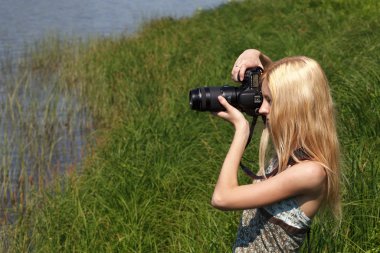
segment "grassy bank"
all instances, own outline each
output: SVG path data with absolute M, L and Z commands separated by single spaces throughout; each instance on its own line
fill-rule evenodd
M 209 202 L 218 172 L 232 136 L 232 130 L 228 124 L 205 113 L 197 113 L 188 109 L 188 91 L 195 87 L 230 83 L 230 70 L 235 59 L 246 48 L 259 48 L 274 60 L 289 55 L 307 55 L 319 61 L 328 75 L 336 105 L 340 138 L 342 147 L 343 195 L 343 217 L 341 225 L 316 217 L 311 236 L 312 252 L 380 252 L 380 172 L 379 137 L 380 119 L 380 33 L 380 5 L 378 1 L 302 1 L 295 1 L 257 1 L 233 2 L 212 11 L 201 12 L 189 19 L 174 20 L 165 19 L 151 23 L 133 37 L 98 40 L 79 54 L 61 58 L 54 55 L 62 84 L 74 90 L 90 110 L 103 131 L 99 134 L 97 151 L 89 157 L 84 172 L 79 176 L 72 176 L 66 180 L 66 191 L 49 192 L 37 198 L 16 227 L 10 252 L 229 252 L 236 232 L 240 212 L 220 212 L 211 208 Z M 258 150 L 252 144 L 246 155 L 256 160 Z M 45 68 L 44 64 L 36 61 L 36 68 Z M 252 143 L 257 143 L 257 135 Z

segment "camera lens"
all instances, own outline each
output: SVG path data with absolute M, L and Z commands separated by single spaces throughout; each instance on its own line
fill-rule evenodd
M 209 87 L 203 87 L 195 89 L 194 89 L 190 91 L 189 95 L 189 99 L 190 107 L 192 110 L 202 111 L 206 111 L 209 110 L 210 106 L 210 96 L 211 96 Z
M 200 90 L 201 89 L 194 89 L 189 92 L 189 100 L 190 108 L 193 110 L 200 110 L 201 108 L 201 102 L 202 94 Z
M 194 89 L 189 92 L 189 102 L 191 110 L 204 111 L 215 111 L 213 112 L 225 110 L 225 109 L 219 102 L 217 97 L 221 95 L 226 98 L 229 103 L 234 104 L 236 101 L 236 88 L 229 86 L 222 86 L 218 87 L 205 87 Z

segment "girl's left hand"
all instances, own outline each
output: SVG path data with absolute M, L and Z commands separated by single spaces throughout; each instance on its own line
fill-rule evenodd
M 236 129 L 240 127 L 244 127 L 249 126 L 249 123 L 241 112 L 230 104 L 228 102 L 223 96 L 218 96 L 218 99 L 220 103 L 226 110 L 227 111 L 220 111 L 213 114 L 231 123 L 235 128 Z

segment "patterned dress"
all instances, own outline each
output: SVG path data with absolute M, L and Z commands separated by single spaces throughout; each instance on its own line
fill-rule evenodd
M 274 204 L 260 208 L 244 210 L 241 219 L 237 234 L 237 238 L 233 250 L 234 253 L 261 252 L 297 252 L 302 245 L 311 225 L 311 219 L 306 216 L 300 208 L 296 199 L 294 198 L 290 198 Z M 272 173 L 276 165 L 273 160 L 266 170 L 267 175 L 268 174 Z

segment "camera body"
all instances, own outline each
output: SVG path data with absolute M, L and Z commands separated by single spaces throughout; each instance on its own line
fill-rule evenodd
M 258 111 L 263 101 L 261 90 L 260 76 L 263 70 L 259 67 L 255 68 L 247 69 L 244 75 L 244 78 L 241 82 L 241 86 L 237 87 L 228 85 L 212 87 L 202 87 L 194 89 L 189 92 L 189 102 L 191 110 L 216 112 L 226 110 L 218 101 L 218 96 L 222 96 L 233 106 L 242 112 L 246 113 L 248 115 L 253 116 L 258 115 Z

